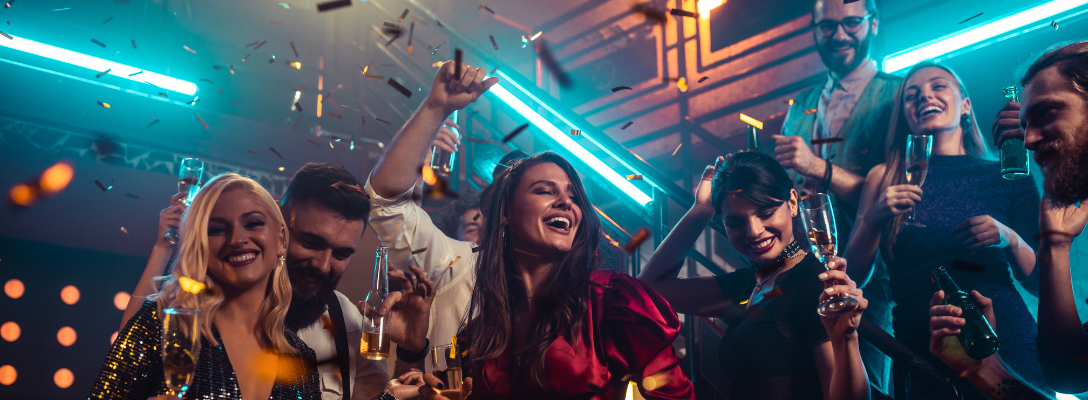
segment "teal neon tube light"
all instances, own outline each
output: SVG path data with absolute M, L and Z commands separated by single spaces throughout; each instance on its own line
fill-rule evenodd
M 573 154 L 592 169 L 602 176 L 604 180 L 610 183 L 627 195 L 640 205 L 645 206 L 650 202 L 651 198 L 586 150 L 531 108 L 504 88 L 501 84 L 496 84 L 487 92 L 494 95 L 524 117 L 531 123 Z M 514 83 L 508 79 L 505 79 L 503 83 Z M 537 100 L 538 104 L 545 104 Z
M 160 88 L 188 95 L 194 95 L 198 87 L 193 83 L 126 65 L 102 59 L 19 37 L 14 37 L 10 40 L 0 37 L 0 46 L 48 58 L 99 72 L 110 70 L 107 74 L 142 83 L 147 83 Z
M 1088 0 L 1054 0 L 983 24 L 975 27 L 965 29 L 957 32 L 888 56 L 884 60 L 883 67 L 885 72 L 892 73 L 909 68 L 921 61 L 929 59 L 935 59 L 947 54 L 956 52 L 980 44 L 991 39 L 1023 29 L 1033 24 L 1047 25 L 1054 16 L 1067 12 L 1081 6 L 1088 4 Z

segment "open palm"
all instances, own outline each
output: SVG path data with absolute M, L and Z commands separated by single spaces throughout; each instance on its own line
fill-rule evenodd
M 1088 220 L 1088 201 L 1081 202 L 1080 206 L 1072 205 L 1061 207 L 1056 206 L 1050 199 L 1044 199 L 1040 204 L 1040 217 L 1039 221 L 1041 237 L 1048 240 L 1070 242 L 1083 231 Z

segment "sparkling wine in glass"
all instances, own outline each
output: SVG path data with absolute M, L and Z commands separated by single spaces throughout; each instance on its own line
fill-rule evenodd
M 801 200 L 800 211 L 808 239 L 814 253 L 827 270 L 827 264 L 837 251 L 837 230 L 832 206 L 829 195 L 825 193 L 818 193 L 807 196 Z M 826 301 L 818 305 L 817 312 L 823 316 L 830 316 L 841 315 L 852 311 L 857 308 L 858 302 L 854 297 L 841 294 L 833 296 Z
M 186 193 L 186 197 L 183 201 L 187 207 L 192 202 L 200 188 L 200 181 L 204 166 L 203 162 L 193 158 L 184 158 L 180 164 L 179 172 L 178 193 Z M 172 243 L 176 244 L 178 239 L 178 229 L 173 226 L 165 235 L 166 240 Z
M 928 169 L 928 165 L 932 149 L 932 135 L 909 135 L 904 160 L 906 171 L 906 177 L 909 184 L 920 187 L 924 183 Z M 902 222 L 901 225 L 908 226 L 920 227 L 924 228 L 926 226 L 914 218 L 914 210 L 912 210 L 906 221 Z
M 200 348 L 200 342 L 198 337 L 200 310 L 177 308 L 163 309 L 163 324 L 161 354 L 163 358 L 163 367 L 166 385 L 172 396 L 185 392 L 193 380 Z
M 451 400 L 460 400 L 462 397 L 461 389 L 463 381 L 462 368 L 461 347 L 456 342 L 446 345 L 433 347 L 430 354 L 432 375 L 440 379 L 444 387 L 439 391 L 441 395 Z
M 430 167 L 437 176 L 447 177 L 452 173 L 456 157 L 456 153 L 452 153 L 442 149 L 437 146 L 433 146 L 430 163 Z M 455 110 L 450 117 L 453 121 L 457 121 L 458 111 Z M 456 128 L 450 126 L 449 129 L 459 136 L 461 135 Z

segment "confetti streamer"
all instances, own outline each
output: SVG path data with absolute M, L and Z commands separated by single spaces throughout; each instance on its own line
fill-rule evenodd
M 618 86 L 611 89 L 613 93 L 623 90 L 633 90 L 631 87 L 627 86 Z
M 479 7 L 480 10 L 484 10 L 489 12 L 494 15 L 495 15 L 495 12 L 487 6 L 483 4 L 480 4 Z
M 705 76 L 701 78 L 696 82 L 698 83 L 702 83 L 708 79 L 710 79 L 706 76 Z
M 209 130 L 209 127 L 207 123 L 198 115 L 197 114 L 197 118 L 199 121 L 203 126 L 205 130 Z
M 408 53 L 411 54 L 413 53 L 412 38 L 413 40 L 414 30 L 414 22 L 412 22 L 410 26 L 407 48 Z
M 138 49 L 137 48 L 135 40 L 131 40 L 132 45 L 134 49 Z
M 962 24 L 978 17 L 983 15 L 985 13 L 981 13 L 981 12 L 977 14 L 958 23 L 961 24 Z
M 376 121 L 383 123 L 388 125 L 392 123 L 391 122 L 384 120 L 380 118 L 375 118 Z
M 183 291 L 193 294 L 200 294 L 206 290 L 206 285 L 201 282 L 192 279 L 187 277 L 181 276 L 178 280 L 179 285 Z
M 301 112 L 303 112 L 302 108 L 299 102 L 296 101 L 294 104 L 295 110 Z
M 186 45 L 183 45 L 183 48 L 188 51 L 194 54 L 196 54 L 198 53 L 194 50 L 190 48 Z
M 502 141 L 504 144 L 508 142 L 528 128 L 529 124 L 525 123 L 514 130 L 509 134 L 505 136 L 503 140 Z
M 621 130 L 625 130 L 626 129 L 633 124 L 633 121 L 627 121 L 621 128 Z
M 498 50 L 498 47 L 493 35 L 489 35 L 489 38 L 495 50 Z
M 826 139 L 815 139 L 811 141 L 812 146 L 813 145 L 819 145 L 833 143 L 846 141 L 845 140 L 844 138 L 828 138 Z
M 137 72 L 129 75 L 129 77 L 130 77 L 141 74 L 145 71 L 139 71 Z
M 255 47 L 254 48 L 253 50 L 257 50 L 258 49 L 267 43 L 267 40 L 266 40 L 264 41 L 263 41 Z
M 110 17 L 102 23 L 104 24 L 108 23 L 110 21 L 115 17 L 112 16 Z
M 269 63 L 271 63 L 269 64 L 274 63 L 276 57 L 274 56 L 276 55 L 272 55 L 272 58 L 267 62 Z
M 681 142 L 672 153 L 671 156 L 675 156 L 680 148 L 681 148 L 682 144 Z
M 408 89 L 403 86 L 398 82 L 391 77 L 387 82 L 388 84 L 397 90 L 408 98 L 411 98 L 412 92 Z
M 279 159 L 283 160 L 284 158 L 279 152 L 272 147 L 270 147 L 269 150 L 279 157 Z
M 531 37 L 530 36 L 529 41 L 533 41 L 542 35 L 542 31 L 539 31 Z
M 240 61 L 245 62 L 250 56 L 250 54 L 248 54 Z
M 96 78 L 100 78 L 105 75 L 109 73 L 113 69 L 108 69 L 105 71 L 101 72 L 96 75 Z
M 4 36 L 5 37 L 10 40 L 13 40 L 13 36 L 10 35 L 1 31 L 0 30 L 0 35 Z
M 97 101 L 98 105 L 102 106 L 103 108 L 107 108 L 107 109 L 111 108 L 111 107 L 109 103 L 105 103 L 100 101 Z
M 624 248 L 627 253 L 631 253 L 635 251 L 649 236 L 649 231 L 646 227 L 641 227 L 632 239 Z
M 129 233 L 126 228 L 122 226 L 120 229 L 124 234 L 129 235 Z
M 401 36 L 399 35 L 401 34 L 397 33 L 392 36 L 392 38 L 383 46 L 387 47 L 391 45 L 394 42 Z
M 636 180 L 643 180 L 643 176 L 642 175 L 634 174 L 629 174 L 631 175 L 626 175 L 626 179 L 629 181 Z
M 455 60 L 454 65 L 455 69 L 454 74 L 454 80 L 460 80 L 462 76 L 462 56 L 463 58 L 462 50 L 458 47 L 455 51 Z
M 341 115 L 330 112 L 328 112 L 324 113 L 328 116 L 330 116 L 338 119 L 342 119 L 342 117 Z
M 259 41 L 255 41 L 249 44 L 245 45 L 246 48 L 248 48 L 255 45 L 259 43 L 261 41 L 257 40 Z
M 296 58 L 298 58 L 300 57 L 295 47 L 292 40 L 292 42 L 289 42 L 291 46 L 293 52 Z
M 698 18 L 699 14 L 697 13 L 680 9 L 671 9 L 670 11 L 670 15 L 677 16 L 694 18 Z
M 92 42 L 104 48 L 107 46 L 103 43 L 95 39 L 91 39 Z
M 99 181 L 95 179 L 94 183 L 100 188 L 102 192 L 105 192 L 111 189 L 112 189 L 112 185 L 108 188 Z
M 402 22 L 408 14 L 410 10 L 406 8 L 397 20 L 398 23 Z
M 293 128 L 297 128 L 302 119 L 304 115 L 300 115 L 298 119 L 296 121 Z M 311 141 L 311 143 L 317 144 Z M 318 146 L 320 147 L 319 144 Z
M 124 194 L 128 197 L 135 199 L 139 199 L 140 198 L 136 195 L 129 193 Z
M 412 251 L 413 256 L 414 255 L 422 253 L 426 251 L 427 251 L 428 248 L 424 247 L 424 248 L 417 250 Z
M 644 15 L 647 20 L 651 20 L 660 24 L 667 24 L 667 18 L 664 12 L 653 8 L 645 4 L 636 4 L 632 9 L 633 11 L 638 12 Z
M 818 112 L 818 109 L 816 108 L 811 108 L 813 109 L 808 109 L 804 111 L 804 115 L 814 114 Z
M 228 66 L 230 67 L 229 68 L 230 72 L 232 75 L 236 73 L 235 72 L 232 64 Z M 247 57 L 248 59 L 248 54 Z
M 571 133 L 570 134 L 574 136 L 578 136 L 581 135 L 581 131 L 577 129 L 571 129 Z

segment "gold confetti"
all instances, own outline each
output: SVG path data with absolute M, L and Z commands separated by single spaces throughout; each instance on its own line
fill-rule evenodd
M 793 99 L 789 99 L 787 102 L 788 105 L 793 105 L 795 102 L 795 100 Z
M 186 45 L 183 45 L 183 48 L 188 51 L 194 54 L 198 53 L 194 50 L 190 48 Z
M 459 256 L 458 256 L 450 263 L 449 268 L 451 268 L 458 262 L 461 257 Z
M 740 120 L 758 129 L 763 130 L 763 122 L 755 119 L 742 113 L 740 115 Z
M 129 233 L 125 227 L 121 227 L 120 229 L 124 234 L 128 235 Z
M 278 170 L 280 171 L 284 171 L 284 167 L 279 167 Z
M 201 282 L 183 276 L 179 277 L 178 281 L 182 290 L 189 293 L 194 294 L 200 294 L 206 290 L 206 286 Z
M 98 104 L 103 107 L 108 109 L 111 108 L 110 104 L 105 102 L 97 101 Z
M 682 77 L 680 78 L 679 78 L 677 82 L 677 86 L 681 92 L 685 92 L 689 89 L 686 82 L 686 78 Z
M 813 109 L 808 109 L 804 111 L 804 115 L 814 114 L 818 112 L 818 109 L 816 108 L 811 108 Z
M 631 180 L 643 180 L 643 176 L 638 174 L 628 174 L 630 175 L 626 175 L 626 179 L 630 181 Z
M 457 336 L 453 336 L 450 348 L 450 353 L 449 358 L 451 359 L 455 359 L 456 357 Z
M 680 148 L 681 148 L 682 144 L 681 142 L 677 147 L 672 154 L 672 156 L 675 156 Z
M 538 31 L 537 33 L 532 36 L 529 40 L 531 41 L 535 41 L 538 37 L 542 35 L 542 31 Z
M 342 181 L 339 181 L 331 185 L 333 188 L 337 188 L 344 187 L 350 188 L 360 192 L 364 192 L 365 193 L 363 189 L 357 184 L 350 185 Z

